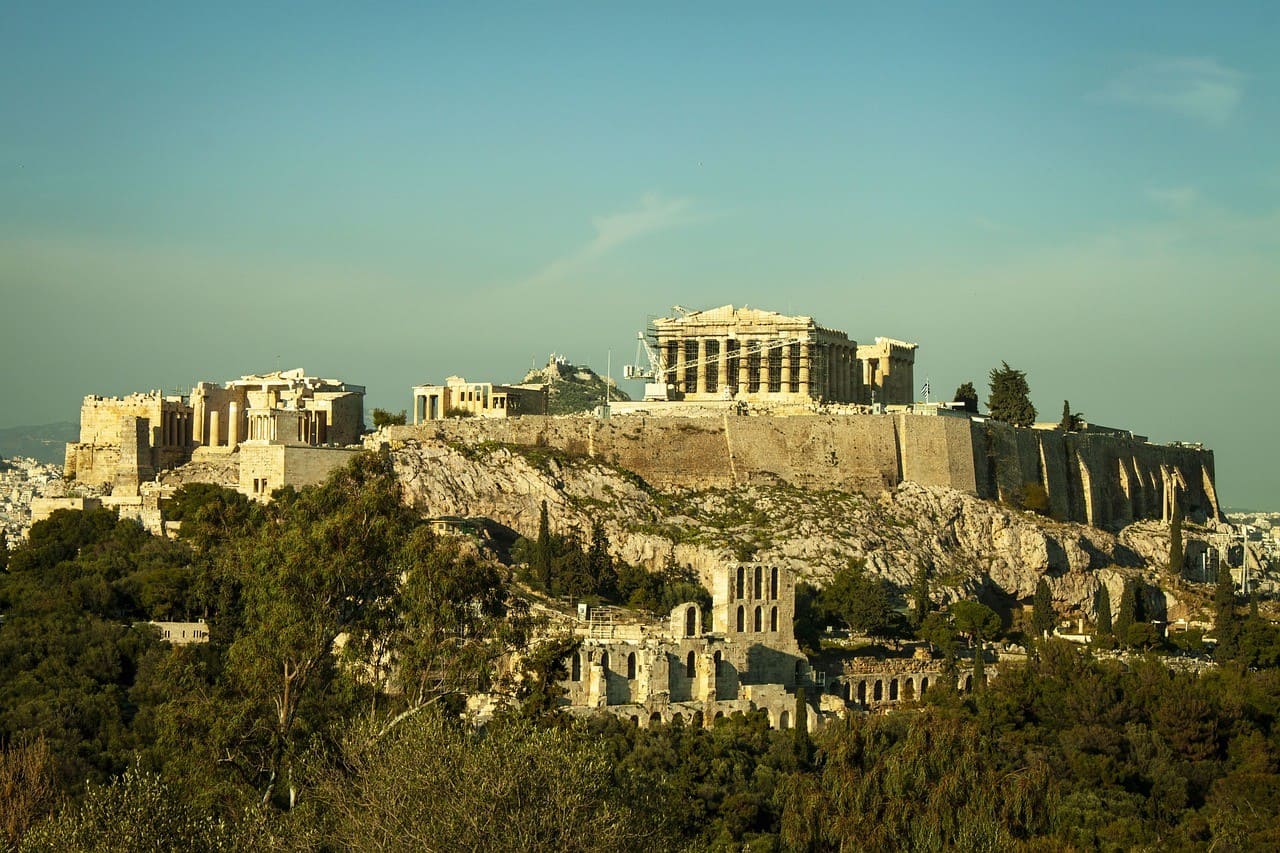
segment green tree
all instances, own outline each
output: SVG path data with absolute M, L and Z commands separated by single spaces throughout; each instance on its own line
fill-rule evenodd
M 1113 641 L 1113 627 L 1109 592 L 1106 584 L 1099 584 L 1095 599 L 1096 621 L 1095 636 L 1107 648 Z
M 1053 629 L 1056 619 L 1050 590 L 1046 579 L 1042 576 L 1037 583 L 1033 599 L 1033 607 L 1032 622 L 1037 638 L 1046 636 Z
M 1113 635 L 1122 642 L 1126 642 L 1130 628 L 1138 618 L 1135 586 L 1132 581 L 1125 580 L 1121 597 L 1112 621 Z
M 372 412 L 372 420 L 374 428 L 377 429 L 387 426 L 394 425 L 405 425 L 407 421 L 407 414 L 405 410 L 395 413 L 379 408 L 374 408 Z
M 928 567 L 921 562 L 913 578 L 912 589 L 912 595 L 913 607 L 910 622 L 913 630 L 918 630 L 930 610 L 931 602 L 929 595 L 929 574 Z
M 1240 620 L 1236 610 L 1236 599 L 1235 586 L 1229 566 L 1221 565 L 1213 598 L 1215 619 L 1214 624 L 1214 635 L 1217 640 L 1215 655 L 1219 660 L 1230 660 L 1235 658 L 1237 653 L 1237 642 L 1240 631 Z
M 956 629 L 968 637 L 971 648 L 997 636 L 1001 627 L 1000 617 L 991 608 L 977 601 L 971 600 L 960 600 L 952 606 Z
M 992 369 L 989 375 L 990 383 L 990 392 L 987 404 L 988 411 L 992 419 L 1023 427 L 1028 427 L 1035 423 L 1036 410 L 1029 397 L 1029 386 L 1025 372 L 1011 368 L 1006 362 L 1002 362 L 1002 367 Z
M 553 552 L 549 527 L 549 521 L 547 503 L 543 499 L 540 509 L 538 533 L 534 552 L 535 562 L 534 571 L 544 591 L 550 594 L 552 590 L 553 578 Z
M 1083 413 L 1072 413 L 1069 401 L 1064 400 L 1062 418 L 1059 425 L 1060 430 L 1066 432 L 1071 432 L 1078 431 L 1083 423 Z
M 591 540 L 588 555 L 588 567 L 594 583 L 594 589 L 597 594 L 607 599 L 613 600 L 618 594 L 618 578 L 609 549 L 609 541 L 603 523 L 598 519 L 593 519 L 591 531 Z
M 823 592 L 823 602 L 827 610 L 852 630 L 874 637 L 888 637 L 892 635 L 895 615 L 888 585 L 882 579 L 868 576 L 863 562 L 851 564 L 836 572 L 831 581 Z
M 808 715 L 808 707 L 805 687 L 801 685 L 797 687 L 795 697 L 795 727 L 794 731 L 796 758 L 800 767 L 805 768 L 809 766 L 813 758 L 813 746 L 809 732 Z
M 949 612 L 935 611 L 929 613 L 922 622 L 920 627 L 917 631 L 917 636 L 943 654 L 945 658 L 951 659 L 955 657 L 959 635 L 955 625 L 954 616 Z
M 958 387 L 953 396 L 953 401 L 962 404 L 961 410 L 972 413 L 978 413 L 978 408 L 979 398 L 975 388 L 972 382 L 965 382 Z

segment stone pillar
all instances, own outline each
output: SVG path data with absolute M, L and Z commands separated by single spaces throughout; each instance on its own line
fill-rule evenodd
M 215 409 L 209 413 L 209 421 L 210 421 L 208 446 L 212 446 L 216 447 L 221 445 L 221 439 L 219 417 L 219 412 Z
M 698 357 L 698 365 L 696 371 L 696 381 L 695 385 L 697 393 L 702 394 L 707 394 L 707 388 L 706 377 L 708 368 L 706 363 L 707 353 L 707 337 L 699 337 L 697 349 Z
M 692 389 L 687 388 L 685 380 L 687 365 L 686 340 L 680 337 L 677 341 L 677 349 L 676 370 L 673 384 L 682 392 L 689 393 Z
M 718 391 L 722 395 L 724 394 L 729 385 L 728 370 L 728 338 L 722 336 L 719 339 L 718 361 L 716 366 Z
M 738 362 L 738 379 L 739 391 L 742 393 L 747 393 L 749 380 L 749 360 L 748 355 L 749 343 L 749 339 L 739 339 Z
M 800 363 L 798 367 L 799 391 L 802 396 L 812 396 L 811 379 L 811 370 L 812 344 L 808 340 L 801 343 Z
M 760 352 L 759 377 L 760 392 L 767 395 L 769 388 L 769 357 L 772 347 L 763 345 Z
M 193 399 L 193 442 L 199 444 L 203 444 L 205 436 L 204 422 L 205 416 L 205 404 L 203 395 Z
M 790 344 L 784 344 L 782 355 L 781 380 L 781 389 L 783 393 L 789 394 L 793 367 L 791 359 L 791 348 Z
M 240 423 L 238 403 L 233 401 L 228 404 L 228 422 L 227 426 L 228 446 L 233 447 L 241 441 L 239 430 Z

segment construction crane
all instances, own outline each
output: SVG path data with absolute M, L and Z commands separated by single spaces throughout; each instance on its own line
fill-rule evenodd
M 661 351 L 645 332 L 637 332 L 637 347 L 633 364 L 624 365 L 624 379 L 645 381 L 643 401 L 669 401 L 675 398 L 677 392 L 676 385 L 669 380 L 681 365 L 669 365 Z M 700 371 L 711 365 L 733 358 L 747 358 L 756 354 L 762 355 L 771 350 L 801 343 L 807 339 L 799 337 L 786 337 L 773 339 L 745 339 L 732 355 L 726 350 L 705 358 L 688 360 L 682 365 L 684 369 Z M 729 384 L 736 384 L 736 377 L 732 377 Z

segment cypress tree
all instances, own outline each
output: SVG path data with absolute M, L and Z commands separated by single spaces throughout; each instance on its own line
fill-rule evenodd
M 1029 398 L 1029 386 L 1025 372 L 1010 367 L 1006 362 L 1002 362 L 1002 367 L 991 370 L 989 375 L 990 385 L 990 394 L 988 400 L 988 411 L 992 419 L 1023 427 L 1029 427 L 1035 422 L 1036 410 Z
M 537 576 L 545 591 L 550 595 L 552 588 L 552 559 L 547 502 L 543 500 L 541 504 L 538 535 L 536 546 L 535 557 L 537 564 L 535 568 Z
M 983 690 L 986 685 L 984 648 L 980 643 L 974 654 L 973 670 L 974 690 Z
M 612 600 L 617 594 L 618 577 L 609 552 L 609 541 L 602 523 L 597 519 L 592 522 L 590 547 L 588 557 L 589 568 L 595 587 L 596 593 Z
M 1054 627 L 1055 617 L 1050 590 L 1046 579 L 1041 577 L 1036 586 L 1033 601 L 1033 609 L 1032 622 L 1038 638 L 1044 636 Z
M 918 629 L 929 611 L 931 602 L 929 597 L 928 568 L 923 564 L 918 567 L 912 586 L 912 594 L 914 606 L 911 616 L 912 627 Z
M 1096 629 L 1095 633 L 1097 637 L 1111 640 L 1113 631 L 1109 590 L 1105 584 L 1100 584 L 1096 598 Z
M 1126 580 L 1124 584 L 1123 591 L 1113 623 L 1113 632 L 1117 639 L 1123 643 L 1136 617 L 1136 602 L 1133 584 Z
M 1071 412 L 1070 405 L 1068 400 L 1064 400 L 1062 418 L 1059 429 L 1065 432 L 1073 431 L 1075 427 L 1075 421 Z
M 813 755 L 813 748 L 808 728 L 808 709 L 806 699 L 806 692 L 804 686 L 798 686 L 796 692 L 794 741 L 797 760 L 802 768 L 807 767 L 811 762 Z
M 1228 660 L 1235 656 L 1236 642 L 1239 631 L 1239 619 L 1236 610 L 1235 589 L 1229 566 L 1220 566 L 1213 600 L 1215 615 L 1214 633 L 1218 641 L 1214 656 L 1221 660 Z

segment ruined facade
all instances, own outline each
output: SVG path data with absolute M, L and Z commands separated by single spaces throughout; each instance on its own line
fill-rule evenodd
M 67 446 L 63 475 L 87 486 L 109 488 L 114 498 L 138 498 L 141 486 L 154 480 L 157 474 L 188 462 L 237 453 L 240 491 L 263 498 L 282 485 L 308 486 L 348 460 L 363 431 L 363 387 L 336 380 L 310 377 L 298 369 L 244 377 L 222 384 L 199 382 L 189 395 L 163 395 L 157 391 L 118 398 L 87 396 L 82 404 L 80 440 Z
M 706 724 L 737 711 L 765 710 L 774 726 L 786 729 L 795 723 L 797 686 L 806 686 L 812 702 L 821 692 L 812 685 L 809 665 L 794 637 L 794 578 L 787 568 L 760 564 L 726 565 L 712 581 L 712 610 L 706 615 L 696 603 L 678 604 L 663 623 L 617 623 L 610 609 L 593 613 L 584 606 L 574 628 L 581 645 L 566 663 L 566 702 L 574 712 L 603 711 L 646 725 L 653 720 L 671 721 L 677 714 L 689 721 L 700 719 Z M 821 715 L 815 704 L 808 715 L 811 726 L 818 724 Z
M 916 344 L 878 336 L 873 344 L 857 346 L 857 357 L 861 373 L 863 397 L 859 402 L 889 405 L 910 404 L 914 399 L 914 365 Z
M 506 385 L 483 382 L 469 382 L 459 376 L 449 376 L 443 385 L 426 384 L 413 387 L 413 424 L 457 416 L 487 418 L 504 418 L 522 415 L 547 415 L 548 397 L 545 384 L 528 384 Z

